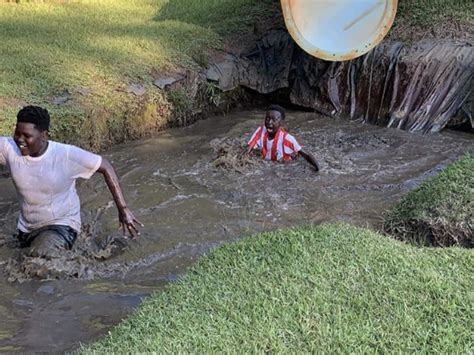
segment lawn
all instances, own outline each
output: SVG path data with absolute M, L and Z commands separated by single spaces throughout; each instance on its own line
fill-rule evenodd
M 127 126 L 126 121 L 144 106 L 143 101 L 158 105 L 164 111 L 170 104 L 165 96 L 152 83 L 155 77 L 187 69 L 198 69 L 205 64 L 210 49 L 222 48 L 224 37 L 252 30 L 252 24 L 265 16 L 265 9 L 270 6 L 268 1 L 242 0 L 100 0 L 65 1 L 20 1 L 9 2 L 0 1 L 0 69 L 0 135 L 10 135 L 13 127 L 17 110 L 27 103 L 45 106 L 53 115 L 52 132 L 53 138 L 83 145 L 96 150 L 108 145 L 106 141 L 133 125 L 140 126 L 140 120 L 133 122 Z M 126 89 L 132 84 L 143 85 L 147 91 L 146 98 L 136 97 Z M 96 131 L 103 141 L 97 142 L 99 137 L 78 140 L 78 136 Z M 159 112 L 155 115 L 166 116 L 166 112 Z
M 474 2 L 471 0 L 399 0 L 397 15 L 388 37 L 408 44 L 427 39 L 442 40 L 448 39 L 464 43 L 468 42 L 472 43 L 472 28 L 474 25 Z
M 461 22 L 472 21 L 474 15 L 472 11 L 474 10 L 474 5 L 471 0 L 398 0 L 398 15 L 404 20 L 420 26 L 431 26 L 438 22 L 443 21 L 449 18 Z
M 135 314 L 115 328 L 103 340 L 80 350 L 85 353 L 100 352 L 140 353 L 155 351 L 166 353 L 271 353 L 320 352 L 335 353 L 400 352 L 469 353 L 474 346 L 472 337 L 474 320 L 472 290 L 474 286 L 473 272 L 474 258 L 471 250 L 456 248 L 439 249 L 429 248 L 420 249 L 370 231 L 345 224 L 304 227 L 253 236 L 215 250 L 201 260 L 181 279 L 146 300 Z

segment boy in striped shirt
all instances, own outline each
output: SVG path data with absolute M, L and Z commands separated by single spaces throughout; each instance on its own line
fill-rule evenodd
M 248 144 L 248 154 L 254 149 L 260 150 L 264 159 L 275 161 L 291 161 L 299 154 L 314 167 L 316 171 L 320 171 L 318 165 L 313 155 L 305 151 L 293 136 L 281 128 L 281 124 L 285 117 L 285 111 L 280 105 L 271 105 L 267 108 L 264 124 L 257 129 L 252 136 Z

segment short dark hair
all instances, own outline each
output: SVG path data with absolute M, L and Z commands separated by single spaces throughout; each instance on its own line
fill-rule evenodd
M 286 113 L 284 108 L 278 105 L 274 104 L 273 104 L 269 106 L 268 105 L 267 111 L 276 111 L 280 113 L 281 117 L 282 120 L 286 119 L 285 118 Z
M 48 131 L 50 124 L 50 116 L 47 110 L 41 107 L 37 106 L 30 105 L 24 107 L 18 112 L 17 117 L 17 122 L 31 123 L 34 124 L 37 129 L 41 131 Z

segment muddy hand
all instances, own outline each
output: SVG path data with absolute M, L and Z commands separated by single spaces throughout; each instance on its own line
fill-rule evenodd
M 255 154 L 256 152 L 256 150 L 252 148 L 248 147 L 247 147 L 243 149 L 242 150 L 240 154 L 239 153 L 239 158 L 248 158 Z
M 125 207 L 119 211 L 119 219 L 120 227 L 122 230 L 124 235 L 127 235 L 127 230 L 128 232 L 132 238 L 136 238 L 141 234 L 138 230 L 137 225 L 144 226 L 138 219 L 136 219 L 132 212 L 127 208 L 129 207 Z

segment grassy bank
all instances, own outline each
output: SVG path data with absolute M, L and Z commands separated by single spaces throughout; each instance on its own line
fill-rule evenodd
M 108 145 L 117 137 L 124 138 L 139 136 L 166 125 L 170 115 L 181 108 L 152 84 L 154 79 L 163 75 L 181 73 L 186 69 L 197 69 L 206 63 L 209 51 L 222 47 L 225 36 L 252 29 L 252 23 L 264 16 L 267 2 L 251 0 L 123 0 L 21 1 L 10 2 L 0 1 L 0 69 L 0 135 L 11 135 L 16 112 L 26 103 L 37 104 L 47 107 L 53 115 L 53 138 L 78 143 L 96 150 Z M 143 86 L 147 93 L 138 97 L 128 89 L 133 84 Z
M 393 27 L 389 33 L 389 38 L 399 40 L 407 43 L 411 43 L 425 39 L 449 39 L 472 42 L 472 28 L 474 25 L 474 2 L 470 0 L 399 0 L 397 15 Z
M 465 353 L 472 349 L 473 302 L 470 292 L 474 284 L 472 269 L 474 257 L 471 251 L 464 249 L 418 249 L 367 230 L 345 225 L 324 225 L 263 234 L 221 247 L 200 260 L 182 279 L 146 300 L 135 315 L 123 322 L 101 341 L 81 351 L 116 352 L 211 353 L 220 352 L 240 353 L 259 352 L 413 352 Z
M 11 135 L 17 110 L 28 103 L 45 106 L 53 114 L 52 139 L 74 143 L 97 151 L 118 141 L 142 137 L 168 126 L 170 122 L 184 123 L 183 114 L 198 110 L 206 101 L 215 102 L 212 98 L 202 97 L 195 102 L 180 99 L 192 96 L 189 89 L 193 84 L 188 82 L 171 96 L 163 93 L 152 84 L 157 77 L 182 74 L 189 69 L 196 70 L 206 65 L 213 50 L 223 48 L 226 41 L 231 37 L 246 41 L 247 35 L 255 31 L 265 33 L 266 18 L 274 17 L 279 26 L 283 24 L 277 0 L 28 0 L 0 0 L 0 69 L 0 135 Z M 467 0 L 451 1 L 426 0 L 422 1 L 401 0 L 394 28 L 391 32 L 395 38 L 414 41 L 420 36 L 465 35 L 472 26 L 473 4 Z M 137 97 L 130 89 L 133 84 L 146 93 Z
M 410 193 L 400 201 L 398 205 L 388 212 L 385 217 L 384 230 L 400 239 L 414 242 L 418 244 L 443 246 L 447 246 L 455 244 L 474 247 L 474 155 L 470 154 L 464 157 L 443 171 L 438 175 L 426 181 L 418 188 Z

